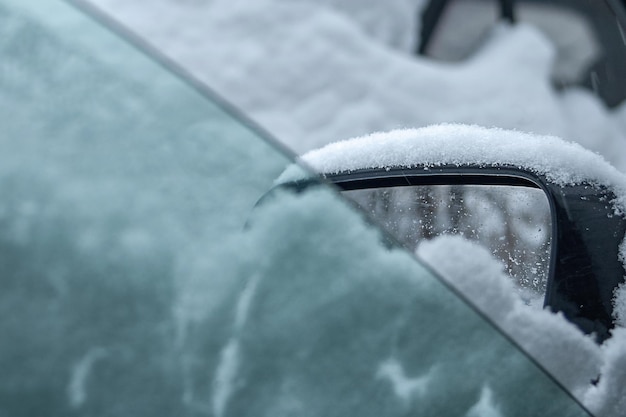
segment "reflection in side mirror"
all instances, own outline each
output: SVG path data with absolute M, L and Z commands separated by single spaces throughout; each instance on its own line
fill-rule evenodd
M 543 190 L 521 186 L 463 184 L 465 185 L 430 185 L 387 187 L 351 190 L 343 191 L 344 195 L 352 200 L 410 250 L 414 251 L 420 242 L 442 235 L 459 235 L 480 244 L 502 262 L 506 270 L 531 303 L 541 305 L 545 294 L 550 262 L 551 238 L 551 219 L 549 202 Z

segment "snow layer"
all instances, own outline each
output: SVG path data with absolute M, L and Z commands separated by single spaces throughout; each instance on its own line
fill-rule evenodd
M 599 416 L 622 416 L 626 407 L 626 370 L 626 329 L 622 328 L 618 328 L 614 332 L 612 339 L 602 349 L 603 359 L 603 364 L 601 370 L 601 378 L 597 387 L 591 387 L 583 400 Z
M 626 170 L 625 108 L 608 111 L 599 100 L 587 91 L 573 88 L 559 93 L 549 83 L 555 55 L 555 49 L 542 33 L 530 26 L 499 27 L 479 50 L 464 62 L 448 64 L 408 55 L 406 45 L 414 43 L 414 20 L 421 1 L 409 1 L 368 2 L 368 8 L 353 0 L 297 1 L 271 0 L 224 0 L 175 2 L 171 0 L 146 0 L 129 2 L 121 0 L 91 0 L 112 14 L 256 119 L 294 150 L 303 152 L 340 139 L 399 128 L 427 126 L 434 123 L 453 122 L 491 126 L 555 135 L 579 142 L 588 148 L 601 153 L 618 168 Z
M 370 135 L 330 144 L 320 149 L 309 152 L 301 157 L 302 162 L 323 175 L 369 168 L 412 167 L 418 165 L 428 167 L 447 165 L 477 165 L 516 166 L 544 175 L 553 182 L 562 185 L 583 183 L 601 184 L 613 187 L 618 197 L 618 209 L 624 211 L 626 207 L 626 176 L 613 167 L 600 156 L 583 148 L 578 144 L 566 142 L 559 138 L 494 128 L 453 124 L 442 124 L 416 129 L 398 130 Z M 296 178 L 297 174 L 287 170 L 280 180 Z
M 618 287 L 615 292 L 614 305 L 614 314 L 616 322 L 617 323 L 626 328 L 626 282 Z M 626 267 L 626 238 L 620 247 L 619 257 Z
M 374 40 L 381 42 L 389 47 L 410 53 L 415 50 L 420 21 L 417 17 L 418 12 L 423 6 L 426 0 L 388 0 L 384 2 L 377 0 L 361 0 L 357 1 L 333 0 L 316 0 L 315 4 L 319 6 L 326 6 L 346 18 Z
M 417 255 L 466 296 L 511 336 L 513 340 L 528 352 L 590 409 L 599 416 L 623 416 L 624 399 L 626 395 L 626 386 L 623 382 L 626 377 L 626 329 L 618 328 L 613 331 L 613 337 L 601 346 L 596 345 L 590 337 L 584 335 L 561 315 L 556 315 L 546 310 L 537 310 L 526 306 L 503 270 L 503 266 L 482 247 L 459 236 L 443 236 L 423 242 L 417 250 Z M 590 381 L 599 381 L 594 386 Z

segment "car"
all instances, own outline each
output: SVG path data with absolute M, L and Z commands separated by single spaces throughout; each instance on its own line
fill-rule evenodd
M 626 97 L 626 85 L 620 75 L 626 71 L 626 57 L 624 53 L 623 28 L 626 24 L 626 6 L 618 0 L 606 0 L 594 2 L 583 0 L 495 0 L 491 1 L 475 0 L 465 1 L 451 0 L 427 0 L 420 14 L 420 33 L 416 47 L 416 54 L 447 60 L 458 60 L 465 57 L 482 42 L 485 34 L 496 20 L 510 23 L 529 22 L 537 26 L 552 41 L 556 51 L 551 77 L 552 84 L 558 89 L 580 86 L 594 92 L 609 107 L 617 107 Z M 469 18 L 475 20 L 472 26 L 466 23 Z
M 571 338 L 575 362 L 560 349 L 552 349 L 552 361 L 568 360 L 571 378 L 557 381 L 533 355 L 429 266 L 400 247 L 388 244 L 395 239 L 370 223 L 331 186 L 323 185 L 296 192 L 277 190 L 270 199 L 254 208 L 255 203 L 297 157 L 212 91 L 135 37 L 119 37 L 123 31 L 84 3 L 0 0 L 0 224 L 0 338 L 0 414 L 14 416 L 143 416 L 416 415 L 548 415 L 589 416 L 579 398 L 586 392 L 596 413 L 619 415 L 621 334 L 617 329 L 601 350 L 594 342 L 558 316 L 540 309 L 531 317 L 555 324 L 550 329 Z M 534 334 L 530 326 L 517 326 Z
M 620 248 L 626 243 L 626 177 L 597 155 L 555 137 L 530 135 L 517 132 L 461 125 L 435 125 L 421 129 L 393 131 L 332 144 L 304 155 L 301 161 L 338 188 L 410 250 L 415 250 L 421 240 L 431 239 L 443 234 L 460 234 L 485 245 L 506 264 L 511 275 L 516 276 L 520 286 L 540 293 L 542 305 L 562 313 L 585 333 L 593 333 L 600 343 L 609 337 L 616 315 L 613 305 L 616 292 L 624 282 L 625 269 Z M 523 244 L 523 231 L 515 228 L 515 220 L 524 223 L 524 227 L 537 229 L 530 244 Z M 300 189 L 316 183 L 308 179 L 286 182 L 282 187 Z M 540 196 L 524 202 L 522 190 L 527 187 L 541 190 Z M 512 226 L 505 230 L 500 226 L 492 236 L 480 236 L 495 225 L 487 223 L 496 216 L 501 226 Z M 529 213 L 514 211 L 511 206 L 526 203 Z M 443 195 L 435 195 L 430 186 L 444 186 Z M 528 218 L 534 213 L 540 219 Z M 479 189 L 491 185 L 492 190 Z

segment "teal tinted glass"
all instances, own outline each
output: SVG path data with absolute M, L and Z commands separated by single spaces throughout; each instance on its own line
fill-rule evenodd
M 519 350 L 405 251 L 383 246 L 380 233 L 368 225 L 331 190 L 320 186 L 301 194 L 279 193 L 252 209 L 290 159 L 209 99 L 64 3 L 0 1 L 0 243 L 0 415 L 21 416 L 347 416 L 461 415 L 478 416 L 586 415 L 580 407 Z

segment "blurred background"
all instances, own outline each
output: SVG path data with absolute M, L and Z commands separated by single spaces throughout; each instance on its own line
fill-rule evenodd
M 623 31 L 607 2 L 596 0 L 450 0 L 248 0 L 89 0 L 93 4 L 131 29 L 253 118 L 292 149 L 300 153 L 334 141 L 378 131 L 448 122 L 478 124 L 560 136 L 601 154 L 620 170 L 626 171 L 626 109 L 622 101 L 626 95 L 626 50 Z

